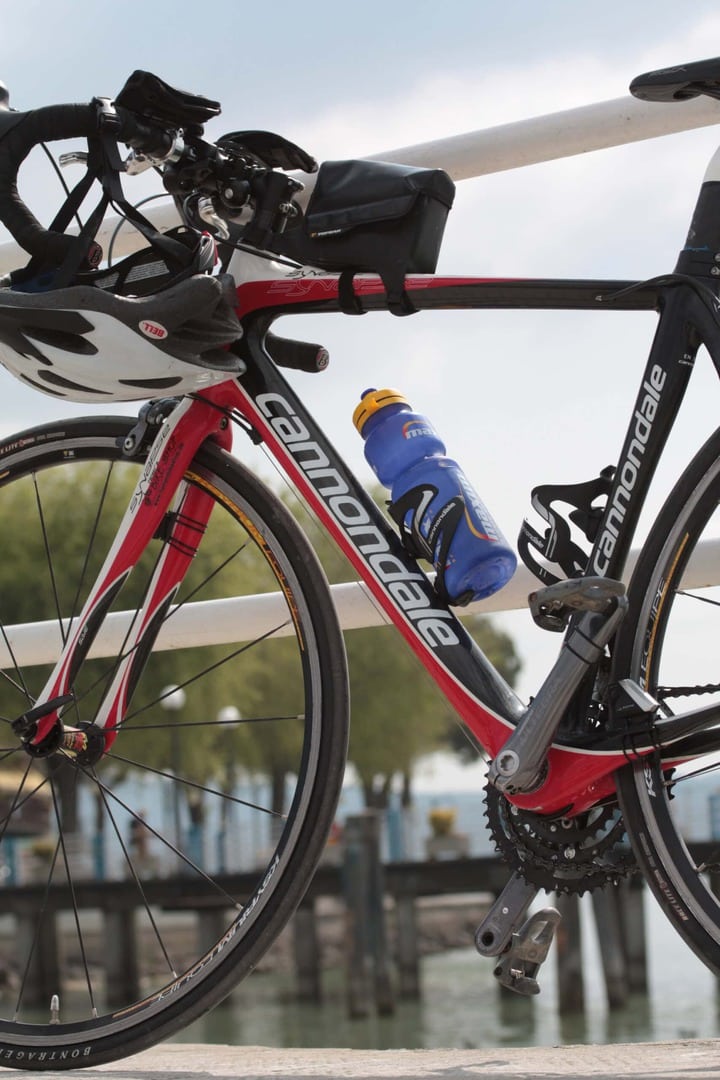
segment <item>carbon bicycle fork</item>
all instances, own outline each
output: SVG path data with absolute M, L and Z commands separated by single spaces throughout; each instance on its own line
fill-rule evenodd
M 114 599 L 153 537 L 162 535 L 166 542 L 145 595 L 142 608 L 133 614 L 108 691 L 96 716 L 93 727 L 108 729 L 105 740 L 113 740 L 137 680 L 179 587 L 192 560 L 210 516 L 213 501 L 203 490 L 189 487 L 183 478 L 201 442 L 208 438 L 230 443 L 228 418 L 214 406 L 206 406 L 200 397 L 184 399 L 162 424 L 150 448 L 140 478 L 132 494 L 116 537 L 78 618 L 70 628 L 56 666 L 35 704 L 13 723 L 14 730 L 38 753 L 58 750 L 63 734 L 62 716 L 73 701 L 73 686 L 76 674 L 92 646 Z M 70 736 L 66 747 L 71 753 L 75 746 Z

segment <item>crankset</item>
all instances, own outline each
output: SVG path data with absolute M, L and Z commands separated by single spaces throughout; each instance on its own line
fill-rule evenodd
M 598 806 L 574 818 L 549 817 L 518 808 L 493 786 L 486 787 L 486 815 L 490 832 L 498 853 L 527 883 L 548 892 L 581 894 L 617 882 L 635 868 L 635 860 L 625 838 L 624 824 L 617 808 L 612 806 Z
M 624 824 L 616 807 L 597 807 L 575 818 L 548 817 L 518 808 L 489 783 L 486 788 L 486 817 L 497 851 L 513 871 L 512 876 L 477 930 L 475 940 L 477 950 L 482 956 L 498 958 L 493 974 L 502 985 L 522 995 L 539 994 L 538 972 L 546 958 L 560 919 L 558 910 L 548 906 L 527 916 L 528 909 L 539 891 L 579 894 L 617 882 L 634 868 L 634 859 L 624 839 Z

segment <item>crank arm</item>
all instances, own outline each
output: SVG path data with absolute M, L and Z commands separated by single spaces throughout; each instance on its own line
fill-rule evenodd
M 544 762 L 560 722 L 578 687 L 590 669 L 601 660 L 606 646 L 615 633 L 627 610 L 628 603 L 626 595 L 618 595 L 609 600 L 609 612 L 586 611 L 569 630 L 557 660 L 536 696 L 489 767 L 488 779 L 497 788 L 508 795 L 535 791 L 542 784 Z
M 526 881 L 518 872 L 514 872 L 506 885 L 478 928 L 475 935 L 475 947 L 482 956 L 498 956 L 506 950 L 516 928 L 524 917 L 529 906 L 539 891 L 538 887 Z

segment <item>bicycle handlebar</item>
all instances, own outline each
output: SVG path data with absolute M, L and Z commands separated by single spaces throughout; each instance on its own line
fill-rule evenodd
M 17 175 L 22 163 L 32 149 L 40 143 L 80 137 L 90 138 L 105 128 L 115 138 L 140 151 L 162 155 L 171 149 L 174 140 L 170 134 L 141 122 L 128 110 L 117 107 L 110 113 L 104 109 L 101 99 L 87 104 L 62 104 L 43 107 L 24 113 L 0 111 L 0 219 L 20 246 L 29 254 L 47 264 L 60 264 L 74 243 L 74 237 L 50 230 L 42 226 L 18 194 Z
M 21 113 L 0 107 L 0 219 L 20 246 L 45 266 L 60 266 L 76 244 L 76 237 L 42 226 L 21 198 L 16 184 L 20 166 L 34 145 L 63 139 L 104 135 L 130 146 L 144 165 L 162 166 L 164 187 L 192 217 L 191 197 L 209 196 L 219 216 L 232 221 L 249 203 L 253 208 L 252 222 L 244 228 L 247 241 L 263 247 L 281 219 L 293 213 L 292 196 L 303 187 L 298 181 L 274 171 L 298 168 L 313 172 L 317 167 L 313 159 L 291 142 L 265 132 L 233 132 L 215 144 L 202 139 L 202 121 L 220 112 L 220 104 L 172 90 L 155 77 L 137 71 L 114 102 L 99 97 L 87 104 L 59 104 Z
M 97 131 L 97 108 L 93 105 L 61 104 L 41 108 L 25 113 L 5 113 L 0 120 L 0 218 L 20 246 L 31 255 L 46 261 L 61 262 L 73 241 L 72 237 L 45 229 L 35 217 L 20 197 L 17 188 L 17 174 L 21 164 L 34 146 L 43 142 L 76 137 L 88 137 Z

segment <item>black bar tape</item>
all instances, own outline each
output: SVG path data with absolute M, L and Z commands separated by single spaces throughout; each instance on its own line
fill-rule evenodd
M 22 114 L 12 114 L 14 123 L 0 138 L 0 219 L 21 247 L 44 264 L 59 265 L 76 241 L 74 237 L 47 230 L 40 224 L 19 196 L 17 188 L 17 175 L 20 165 L 34 146 L 45 141 L 91 136 L 98 131 L 97 108 L 90 104 L 61 104 L 41 108 Z

